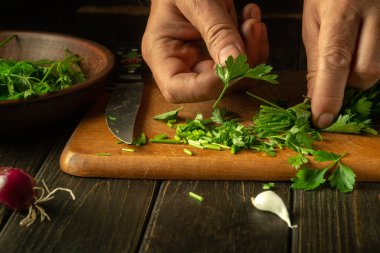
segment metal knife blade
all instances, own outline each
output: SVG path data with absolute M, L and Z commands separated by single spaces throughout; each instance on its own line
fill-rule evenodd
M 133 140 L 133 132 L 136 118 L 138 113 L 142 98 L 144 86 L 144 82 L 140 81 L 135 82 L 126 82 L 114 83 L 115 87 L 111 96 L 108 103 L 106 110 L 106 120 L 109 130 L 120 140 L 129 144 L 132 144 Z

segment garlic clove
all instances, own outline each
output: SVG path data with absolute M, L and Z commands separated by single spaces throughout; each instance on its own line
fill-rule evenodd
M 253 206 L 262 211 L 267 211 L 271 212 L 275 214 L 279 217 L 286 222 L 289 228 L 294 228 L 298 226 L 296 225 L 292 225 L 290 221 L 289 214 L 285 204 L 283 201 L 275 192 L 269 190 L 261 193 L 256 196 L 256 198 L 252 197 L 251 200 Z

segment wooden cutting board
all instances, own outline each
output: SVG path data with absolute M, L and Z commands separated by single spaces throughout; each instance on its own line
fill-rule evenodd
M 271 157 L 261 153 L 255 153 L 251 151 L 244 151 L 232 156 L 229 151 L 221 151 L 201 150 L 190 146 L 175 144 L 160 144 L 152 143 L 139 147 L 123 144 L 116 144 L 116 139 L 109 131 L 106 124 L 104 113 L 109 94 L 102 94 L 72 135 L 61 156 L 61 166 L 62 170 L 72 175 L 88 177 L 128 178 L 141 179 L 189 179 L 212 180 L 241 180 L 288 181 L 297 172 L 287 164 L 287 159 L 296 154 L 290 150 L 281 150 L 276 157 Z M 357 177 L 357 181 L 380 181 L 380 137 L 325 133 L 323 142 L 316 143 L 316 147 L 337 153 L 348 152 L 343 162 L 355 170 Z M 144 96 L 135 128 L 136 135 L 143 132 L 151 138 L 160 133 L 166 133 L 170 136 L 175 135 L 175 129 L 171 129 L 163 122 L 153 120 L 153 116 L 182 106 L 165 102 L 153 80 L 145 84 Z M 290 101 L 294 104 L 301 101 L 305 91 L 305 73 L 283 72 L 280 76 L 280 85 L 275 87 L 265 84 L 255 84 L 252 90 L 255 94 L 270 100 L 277 98 L 286 101 Z M 236 92 L 224 99 L 221 105 L 239 114 L 245 120 L 244 124 L 249 124 L 253 116 L 257 111 L 261 103 L 242 92 Z M 197 113 L 202 113 L 205 117 L 209 117 L 212 110 L 213 101 L 197 103 L 182 104 L 183 108 L 179 115 L 181 119 L 194 118 Z M 189 156 L 182 151 L 185 147 L 192 151 L 195 155 Z M 126 147 L 134 148 L 136 152 L 126 152 L 121 150 Z M 321 165 L 311 161 L 311 167 L 321 167 Z M 109 153 L 111 156 L 100 156 L 96 153 Z

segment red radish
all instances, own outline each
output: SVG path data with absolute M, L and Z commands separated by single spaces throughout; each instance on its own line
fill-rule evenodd
M 50 218 L 45 211 L 39 204 L 50 200 L 54 198 L 54 193 L 60 190 L 66 191 L 70 193 L 71 197 L 75 200 L 75 197 L 71 190 L 66 188 L 57 188 L 52 191 L 49 190 L 43 180 L 42 182 L 44 187 L 37 187 L 34 178 L 27 173 L 20 169 L 0 167 L 0 202 L 12 209 L 20 211 L 29 209 L 28 215 L 19 224 L 28 226 L 34 223 L 34 222 L 39 214 L 42 222 L 45 218 L 50 220 Z M 37 196 L 37 190 L 40 191 L 40 196 Z M 47 193 L 45 197 L 45 192 Z
M 28 174 L 22 170 L 9 168 L 0 167 L 0 202 L 4 204 L 8 207 L 12 209 L 19 210 L 24 210 L 28 209 L 30 205 L 34 202 L 36 197 L 35 192 L 35 182 L 33 178 Z

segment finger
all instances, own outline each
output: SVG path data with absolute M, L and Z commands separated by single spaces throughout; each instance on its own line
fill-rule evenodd
M 316 78 L 312 96 L 312 109 L 313 121 L 316 127 L 320 128 L 324 128 L 330 125 L 339 111 L 341 107 L 348 76 L 350 69 L 352 57 L 354 50 L 360 21 L 359 16 L 356 12 L 349 8 L 342 11 L 337 11 L 331 8 L 327 8 L 328 10 L 321 14 L 321 23 L 318 43 L 319 47 L 318 56 L 318 62 Z
M 175 103 L 186 102 L 197 102 L 211 99 L 216 97 L 221 90 L 222 86 L 220 80 L 216 75 L 213 67 L 214 61 L 206 58 L 200 61 L 193 62 L 193 60 L 198 53 L 197 50 L 187 44 L 172 39 L 168 40 L 160 40 L 148 41 L 153 39 L 146 35 L 143 40 L 143 45 L 146 44 L 152 45 L 152 47 L 143 51 L 145 58 L 162 93 L 164 97 L 167 101 Z
M 349 75 L 348 80 L 348 84 L 352 87 L 364 89 L 368 89 L 380 79 L 380 13 L 376 12 L 366 17 L 362 24 L 361 31 L 359 37 L 355 60 L 352 70 Z
M 249 4 L 247 4 L 243 9 L 242 13 L 243 19 L 244 21 L 248 19 L 254 19 L 258 21 L 259 22 L 261 22 L 261 11 L 258 5 L 251 3 Z
M 163 60 L 161 64 L 165 66 L 155 78 L 164 97 L 168 101 L 173 103 L 190 102 L 197 102 L 209 100 L 215 98 L 221 91 L 223 86 L 221 84 L 219 79 L 216 75 L 211 63 L 206 61 L 202 67 L 200 62 L 196 68 L 199 73 L 193 72 L 194 71 L 187 68 L 189 67 L 178 58 L 172 57 Z
M 266 23 L 261 23 L 261 34 L 259 38 L 259 44 L 258 57 L 256 65 L 259 64 L 267 62 L 269 55 L 269 50 L 270 52 L 269 45 L 269 44 L 267 32 L 267 28 L 265 24 Z
M 267 60 L 269 53 L 269 46 L 266 27 L 264 23 L 261 22 L 261 13 L 260 9 L 257 5 L 253 4 L 249 4 L 244 7 L 243 12 L 243 19 L 244 21 L 241 26 L 241 31 L 245 45 L 247 53 L 249 65 L 253 66 L 262 63 L 263 63 Z
M 260 22 L 254 19 L 247 19 L 241 26 L 241 32 L 247 50 L 247 54 L 248 62 L 251 66 L 256 64 L 257 60 L 258 60 L 259 50 L 259 45 L 262 27 Z
M 303 10 L 302 23 L 302 36 L 305 48 L 307 59 L 307 96 L 311 98 L 313 94 L 314 87 L 317 70 L 318 60 L 318 42 L 319 32 L 320 26 L 317 17 L 317 9 L 313 3 L 309 1 L 305 1 L 305 5 Z
M 236 25 L 236 21 L 228 14 L 233 7 L 233 1 L 222 1 L 200 0 L 187 1 L 179 0 L 176 2 L 177 6 L 183 14 L 200 33 L 205 42 L 211 57 L 216 63 L 223 64 L 229 55 L 236 57 L 240 54 L 245 52 L 244 44 Z

